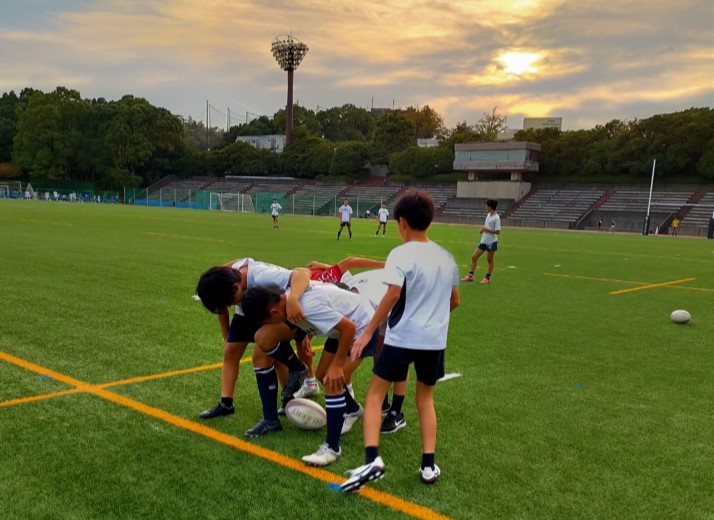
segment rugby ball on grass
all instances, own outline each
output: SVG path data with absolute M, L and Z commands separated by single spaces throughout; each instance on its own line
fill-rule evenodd
M 691 317 L 690 313 L 685 310 L 676 310 L 671 313 L 671 320 L 675 323 L 681 324 L 685 324 L 690 321 Z
M 304 398 L 294 398 L 285 405 L 285 414 L 288 420 L 298 428 L 306 430 L 316 430 L 325 427 L 327 420 L 326 412 L 321 405 L 311 400 Z

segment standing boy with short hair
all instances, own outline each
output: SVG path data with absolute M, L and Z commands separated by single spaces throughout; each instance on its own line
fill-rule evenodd
M 388 219 L 389 213 L 385 202 L 381 202 L 381 208 L 377 211 L 378 226 L 374 236 L 378 236 L 380 228 L 382 228 L 382 235 L 384 238 L 386 231 L 386 224 Z
M 494 267 L 494 255 L 498 248 L 498 235 L 500 235 L 501 229 L 500 217 L 496 211 L 498 203 L 495 199 L 489 199 L 486 203 L 488 213 L 485 220 L 485 224 L 480 229 L 481 239 L 479 244 L 473 253 L 469 272 L 462 280 L 466 282 L 474 282 L 474 274 L 479 257 L 485 252 L 487 252 L 488 269 L 485 277 L 481 280 L 481 284 L 490 284 L 491 277 Z
M 353 211 L 349 203 L 349 201 L 346 197 L 343 201 L 343 205 L 338 209 L 338 218 L 340 218 L 340 227 L 337 234 L 337 240 L 339 240 L 342 231 L 345 225 L 348 229 L 350 240 L 352 237 L 351 222 Z
M 273 222 L 273 228 L 275 229 L 279 228 L 279 212 L 282 208 L 277 199 L 273 199 L 273 201 L 270 207 L 271 211 L 271 214 Z
M 365 401 L 364 428 L 365 464 L 351 471 L 351 477 L 341 485 L 341 491 L 358 491 L 366 482 L 383 477 L 385 465 L 378 453 L 379 436 L 382 422 L 381 409 L 384 398 L 391 383 L 406 380 L 410 363 L 414 365 L 416 376 L 416 399 L 422 438 L 421 478 L 424 483 L 434 483 L 441 472 L 435 461 L 437 422 L 433 399 L 433 390 L 437 380 L 444 376 L 444 360 L 450 312 L 460 304 L 458 270 L 452 254 L 427 238 L 427 230 L 434 216 L 434 204 L 430 194 L 414 190 L 403 195 L 394 207 L 394 216 L 400 236 L 404 243 L 391 251 L 385 265 L 388 288 L 371 321 L 353 345 L 350 356 L 359 357 L 382 321 L 389 315 L 384 347 L 375 365 Z

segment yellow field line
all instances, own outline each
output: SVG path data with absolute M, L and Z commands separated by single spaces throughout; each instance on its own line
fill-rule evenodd
M 644 282 L 628 280 L 601 278 L 566 274 L 545 272 L 544 275 L 551 276 L 597 281 L 609 282 L 626 283 L 644 286 L 649 286 L 654 285 L 649 282 Z M 714 292 L 714 289 L 710 288 L 694 287 L 685 287 L 665 284 L 661 286 L 667 286 L 673 289 L 695 291 Z M 690 282 L 690 279 L 685 280 Z M 660 283 L 655 285 L 661 285 Z
M 344 477 L 325 470 L 308 466 L 301 462 L 274 451 L 253 444 L 197 423 L 115 393 L 100 386 L 87 383 L 16 357 L 0 351 L 0 359 L 33 372 L 50 377 L 76 388 L 64 392 L 69 393 L 86 392 L 188 431 L 202 436 L 310 477 L 330 484 L 343 482 Z M 358 493 L 363 497 L 413 517 L 426 520 L 448 520 L 449 517 L 440 514 L 428 508 L 371 488 L 364 488 Z
M 615 279 L 593 277 L 577 275 L 544 272 L 543 275 L 552 276 L 579 279 L 595 281 L 611 282 L 624 283 L 628 283 L 642 285 L 648 285 L 648 282 L 643 282 L 627 280 Z
M 687 278 L 684 279 L 667 282 L 646 285 L 638 287 L 625 289 L 609 292 L 610 295 L 617 295 L 624 294 L 637 291 L 650 289 L 655 288 L 675 285 L 695 280 L 695 278 Z
M 82 391 L 82 390 L 75 388 L 65 390 L 49 393 L 32 396 L 4 401 L 0 401 L 0 407 L 6 407 L 38 401 L 60 396 L 68 395 L 78 393 Z
M 217 369 L 222 367 L 223 363 L 216 363 L 208 365 L 173 371 L 143 376 L 139 376 L 97 385 L 103 388 L 107 388 L 153 380 L 180 375 L 188 374 Z M 243 364 L 251 361 L 251 357 L 241 359 L 240 363 Z

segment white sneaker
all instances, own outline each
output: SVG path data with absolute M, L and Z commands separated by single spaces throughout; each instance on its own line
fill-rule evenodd
M 420 470 L 422 483 L 423 482 L 426 484 L 431 484 L 435 483 L 441 472 L 439 466 L 435 464 L 433 470 L 431 467 L 421 468 Z
M 302 457 L 303 462 L 316 466 L 326 466 L 338 460 L 341 456 L 341 449 L 337 452 L 331 449 L 327 443 L 322 443 L 315 453 Z
M 321 392 L 320 393 L 320 388 L 317 382 L 313 383 L 309 383 L 305 382 L 302 386 L 294 395 L 295 398 L 306 398 L 310 397 L 319 396 Z
M 372 463 L 364 465 L 350 471 L 350 478 L 339 487 L 342 492 L 355 492 L 360 490 L 365 483 L 383 478 L 385 467 L 381 457 L 377 457 Z
M 344 414 L 344 420 L 341 432 L 341 435 L 348 433 L 359 419 L 363 417 L 364 413 L 364 409 L 360 404 L 358 411 L 348 414 Z

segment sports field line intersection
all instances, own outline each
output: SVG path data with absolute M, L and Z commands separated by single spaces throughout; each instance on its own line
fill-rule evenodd
M 0 360 L 53 379 L 73 387 L 66 390 L 26 398 L 0 402 L 0 407 L 15 405 L 71 394 L 86 393 L 96 396 L 145 415 L 199 435 L 275 464 L 330 484 L 338 484 L 345 480 L 343 476 L 319 468 L 308 466 L 302 462 L 279 453 L 259 446 L 192 421 L 110 391 L 108 387 L 115 386 L 186 373 L 214 369 L 222 365 L 217 364 L 147 376 L 100 384 L 91 384 L 33 363 L 4 352 L 0 351 Z M 365 486 L 357 495 L 415 518 L 445 520 L 449 518 L 428 508 Z M 241 363 L 248 362 L 250 358 L 245 358 Z
M 616 295 L 655 288 L 665 287 L 674 289 L 709 292 L 714 292 L 714 288 L 708 288 L 684 286 L 678 285 L 696 280 L 694 278 L 688 278 L 677 280 L 657 283 L 628 280 L 604 278 L 569 274 L 544 272 L 543 275 L 558 277 L 594 281 L 624 283 L 638 285 L 639 287 L 618 290 L 609 292 L 610 295 Z

